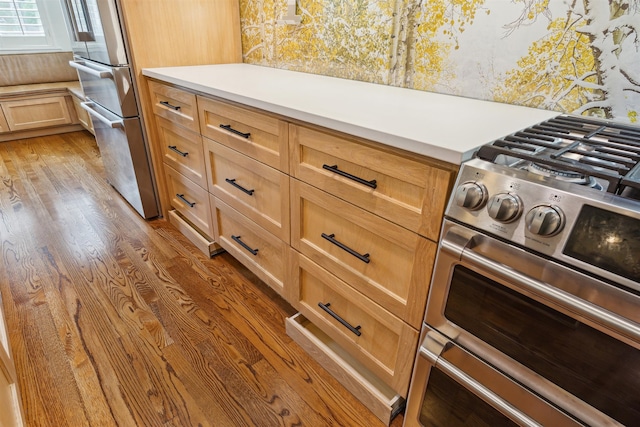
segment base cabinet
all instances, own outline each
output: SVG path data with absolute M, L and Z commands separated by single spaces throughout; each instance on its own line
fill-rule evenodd
M 163 163 L 172 211 L 211 238 L 300 311 L 286 322 L 287 333 L 318 361 L 387 425 L 403 407 L 408 389 L 421 326 L 443 213 L 458 167 L 311 125 L 292 123 L 285 117 L 152 80 L 148 84 L 155 97 L 156 129 L 164 154 Z M 201 209 L 208 204 L 211 213 L 207 216 Z
M 71 98 L 67 96 L 53 96 L 53 97 L 7 101 L 2 102 L 2 108 L 10 131 L 20 131 L 48 127 L 72 124 L 75 117 L 71 114 L 74 109 Z M 71 102 L 71 108 L 68 107 Z

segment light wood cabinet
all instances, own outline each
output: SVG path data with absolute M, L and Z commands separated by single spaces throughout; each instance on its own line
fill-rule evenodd
M 163 159 L 164 163 L 204 189 L 207 189 L 207 182 L 203 144 L 201 135 L 184 128 L 174 122 L 161 117 L 157 117 L 158 142 L 162 147 L 164 155 Z
M 215 200 L 214 196 L 211 196 L 212 200 L 211 204 L 214 210 L 214 222 L 216 229 L 216 239 L 220 245 L 257 275 L 261 279 L 280 294 L 285 294 L 285 268 L 288 264 L 289 248 L 287 244 L 220 200 Z
M 171 206 L 185 219 L 207 233 L 206 216 L 196 208 L 206 194 L 209 198 L 210 222 L 214 240 L 300 311 L 286 322 L 292 338 L 333 373 L 341 382 L 387 424 L 400 409 L 408 388 L 422 322 L 444 209 L 456 175 L 456 166 L 266 112 L 152 81 L 149 86 L 154 98 L 158 139 L 164 150 L 163 162 Z M 207 184 L 202 183 L 202 168 L 196 154 L 201 143 Z M 192 197 L 186 205 L 176 194 Z M 192 131 L 199 122 L 200 136 Z
M 289 176 L 279 171 L 214 141 L 204 138 L 206 146 L 206 163 L 209 181 L 209 191 L 217 198 L 223 201 L 283 241 L 288 244 L 290 239 L 289 210 Z
M 1 105 L 9 131 L 21 131 L 49 127 L 67 125 L 74 123 L 75 116 L 72 112 L 74 108 L 70 97 L 66 96 L 49 96 L 51 97 L 19 99 L 7 101 L 3 101 Z
M 242 153 L 267 165 L 287 173 L 289 172 L 288 153 L 288 133 L 287 122 L 264 113 L 241 107 L 225 102 L 199 96 L 198 102 L 202 135 L 217 142 Z
M 20 395 L 17 384 L 17 379 L 11 351 L 9 344 L 9 338 L 3 311 L 2 299 L 0 296 L 0 426 L 5 427 L 16 427 L 24 425 Z
M 200 133 L 197 108 L 195 95 L 180 89 L 155 82 L 150 80 L 149 84 L 151 95 L 153 110 L 156 115 L 164 118 L 184 128 L 193 132 Z
M 294 180 L 291 185 L 292 235 L 292 247 L 335 275 L 416 329 L 420 329 L 425 309 L 428 290 L 427 286 L 435 256 L 436 244 L 406 229 L 307 184 Z
M 414 329 L 370 299 L 296 251 L 292 251 L 291 259 L 293 275 L 292 298 L 300 312 L 387 384 L 403 397 L 407 395 L 408 388 L 419 332 Z
M 156 165 L 156 170 L 161 170 L 164 192 L 162 198 L 173 209 L 166 214 L 170 222 L 177 228 L 197 247 L 208 255 L 220 250 L 214 239 L 215 231 L 209 197 L 205 163 L 205 151 L 199 129 L 198 113 L 195 95 L 179 88 L 153 81 L 148 81 L 153 104 L 155 128 L 155 147 L 163 153 L 161 168 Z
M 170 167 L 166 167 L 165 170 L 172 206 L 186 219 L 206 236 L 214 236 L 214 231 L 212 223 L 208 192 L 201 187 Z
M 313 185 L 437 242 L 444 211 L 456 171 L 451 165 L 395 151 L 355 138 L 292 124 L 290 128 L 291 137 L 291 175 Z
M 66 97 L 59 96 L 57 97 L 50 97 L 45 100 L 39 99 L 33 99 L 10 101 L 6 101 L 1 104 L 10 129 L 16 131 L 46 127 L 63 125 L 72 123 L 71 113 L 67 105 Z

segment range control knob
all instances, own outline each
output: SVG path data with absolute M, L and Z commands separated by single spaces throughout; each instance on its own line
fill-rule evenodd
M 525 223 L 528 230 L 532 233 L 537 235 L 549 237 L 554 235 L 561 231 L 564 225 L 564 214 L 559 207 L 547 205 L 539 205 L 534 207 L 526 214 Z
M 502 193 L 498 193 L 490 198 L 487 204 L 488 213 L 490 217 L 500 222 L 507 223 L 514 221 L 522 214 L 522 204 L 520 199 L 516 194 Z
M 476 210 L 483 207 L 487 200 L 487 191 L 485 185 L 470 181 L 462 184 L 456 189 L 455 201 L 458 206 L 471 210 Z

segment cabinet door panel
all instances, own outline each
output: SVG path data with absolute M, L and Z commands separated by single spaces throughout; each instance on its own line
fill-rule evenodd
M 207 191 L 191 181 L 170 167 L 165 167 L 165 170 L 171 204 L 180 214 L 198 228 L 204 234 L 210 238 L 214 236 L 214 230 L 212 225 L 211 214 L 209 203 L 209 196 Z
M 301 313 L 354 357 L 402 396 L 406 396 L 418 340 L 418 331 L 414 329 L 381 307 L 305 257 L 292 250 L 293 277 L 291 281 L 292 301 Z
M 426 159 L 401 154 L 337 134 L 291 124 L 290 128 L 291 150 L 291 175 L 314 186 L 324 190 L 437 242 L 447 199 L 454 181 L 457 168 L 453 165 L 431 162 Z
M 266 114 L 227 103 L 198 96 L 198 104 L 202 135 L 279 170 L 288 173 L 288 140 L 287 123 L 283 121 Z
M 285 268 L 288 264 L 288 245 L 237 211 L 211 195 L 211 202 L 214 219 L 216 223 L 216 241 L 231 254 L 257 275 L 261 279 L 284 297 L 287 297 L 286 291 Z
M 289 176 L 277 170 L 211 140 L 203 138 L 206 145 L 206 164 L 209 180 L 209 189 L 212 194 L 243 214 L 271 233 L 282 239 L 285 243 L 289 243 Z
M 291 245 L 299 251 L 416 328 L 420 328 L 422 322 L 436 248 L 436 244 L 408 230 L 299 181 L 292 179 L 291 188 L 292 224 Z
M 202 141 L 202 137 L 198 134 L 181 127 L 174 122 L 170 121 L 156 115 L 159 142 L 162 146 L 164 163 L 168 165 L 206 190 L 207 182 L 205 171 L 204 156 Z
M 166 85 L 153 81 L 149 81 L 149 85 L 154 113 L 159 116 L 171 121 L 191 131 L 199 133 L 199 125 L 197 112 L 196 95 L 181 89 Z
M 2 102 L 2 106 L 8 126 L 11 131 L 18 131 L 46 127 L 70 124 L 72 123 L 72 117 L 67 105 L 66 97 L 62 96 L 54 97 L 9 101 Z

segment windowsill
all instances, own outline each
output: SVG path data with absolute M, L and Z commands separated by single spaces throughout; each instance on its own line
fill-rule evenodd
M 62 52 L 66 50 L 58 47 L 48 47 L 46 48 L 42 47 L 26 48 L 0 48 L 0 55 L 21 54 L 30 54 L 43 53 Z

